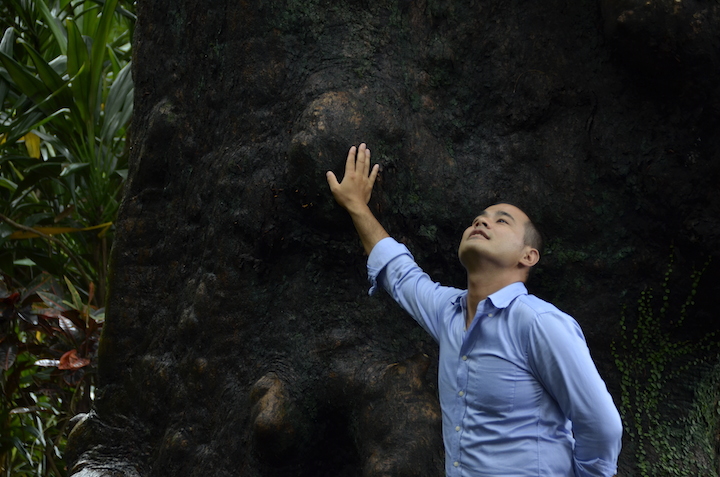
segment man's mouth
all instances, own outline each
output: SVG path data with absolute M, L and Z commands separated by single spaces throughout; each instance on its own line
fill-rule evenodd
M 480 235 L 486 239 L 489 239 L 489 237 L 483 230 L 479 229 L 476 229 L 472 231 L 469 237 L 470 238 L 474 237 L 472 236 Z

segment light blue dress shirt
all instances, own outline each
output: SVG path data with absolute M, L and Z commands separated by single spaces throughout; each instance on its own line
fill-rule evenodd
M 446 476 L 511 477 L 609 477 L 614 475 L 621 446 L 622 423 L 612 399 L 592 360 L 580 327 L 575 320 L 552 305 L 528 293 L 523 283 L 514 283 L 498 291 L 479 303 L 476 315 L 469 329 L 465 330 L 466 291 L 436 284 L 418 267 L 408 249 L 391 238 L 385 238 L 375 246 L 367 260 L 372 295 L 379 283 L 439 343 L 439 392 L 446 459 Z

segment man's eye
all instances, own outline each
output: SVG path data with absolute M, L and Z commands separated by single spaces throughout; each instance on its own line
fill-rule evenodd
M 504 219 L 500 219 L 496 222 L 503 223 L 507 224 L 508 222 Z

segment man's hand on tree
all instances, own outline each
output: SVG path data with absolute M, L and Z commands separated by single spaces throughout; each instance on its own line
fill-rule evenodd
M 366 252 L 368 255 L 377 243 L 389 235 L 377 220 L 367 205 L 370 199 L 373 187 L 379 171 L 379 164 L 370 168 L 370 151 L 363 142 L 358 149 L 354 146 L 350 148 L 347 158 L 345 172 L 342 182 L 339 183 L 333 171 L 327 171 L 326 177 L 332 193 L 338 203 L 349 212 Z
M 366 207 L 370 199 L 373 187 L 379 171 L 379 165 L 375 164 L 371 170 L 370 163 L 370 151 L 363 142 L 358 148 L 352 146 L 348 153 L 343 181 L 339 183 L 336 176 L 331 170 L 327 172 L 326 177 L 332 193 L 336 201 L 351 214 L 358 212 Z

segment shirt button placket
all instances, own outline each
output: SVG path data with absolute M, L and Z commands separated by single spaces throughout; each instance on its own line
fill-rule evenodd
M 453 440 L 458 447 L 456 456 L 454 457 L 459 458 L 461 453 L 460 448 L 462 416 L 467 412 L 465 401 L 464 403 L 465 390 L 459 389 L 457 393 L 458 399 L 463 400 L 458 405 L 457 411 L 460 413 L 458 423 L 455 427 L 456 434 Z M 458 388 L 467 385 L 467 381 L 469 370 L 469 362 L 467 354 L 461 354 L 460 357 L 461 360 L 457 368 L 458 378 Z M 453 466 L 455 470 L 452 474 L 454 476 L 462 476 L 462 469 L 459 460 L 453 461 Z

